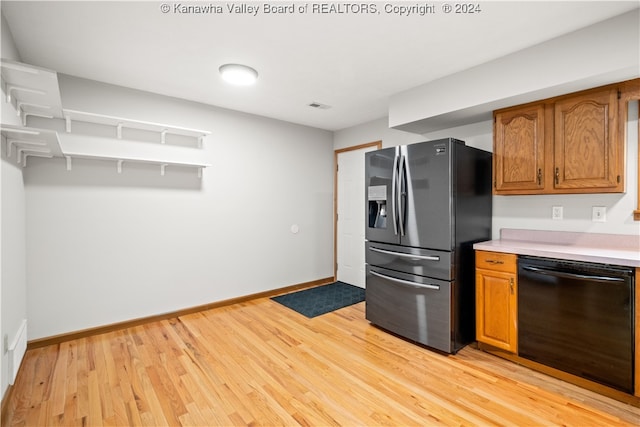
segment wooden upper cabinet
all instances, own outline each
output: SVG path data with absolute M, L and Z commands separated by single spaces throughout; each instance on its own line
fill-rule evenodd
M 575 193 L 607 193 L 624 192 L 624 135 L 620 113 L 620 93 L 625 84 L 621 83 L 505 109 L 494 112 L 494 194 L 552 194 Z
M 514 109 L 495 114 L 495 127 L 494 131 L 495 139 L 494 182 L 496 191 L 531 190 L 537 191 L 544 189 L 544 104 Z
M 555 116 L 554 155 L 554 189 L 588 189 L 618 191 L 623 191 L 623 167 L 620 163 L 621 153 L 624 148 L 619 142 L 618 123 L 618 88 L 609 89 L 558 100 L 554 107 Z

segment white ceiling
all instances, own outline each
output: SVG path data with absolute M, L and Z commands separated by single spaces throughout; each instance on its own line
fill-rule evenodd
M 639 1 L 507 1 L 479 2 L 481 12 L 467 15 L 442 13 L 443 2 L 371 2 L 379 13 L 324 13 L 266 14 L 261 8 L 256 16 L 228 12 L 228 5 L 300 5 L 307 2 L 246 1 L 242 2 L 191 1 L 182 3 L 167 0 L 171 12 L 161 13 L 162 1 L 121 2 L 73 1 L 4 1 L 0 3 L 23 62 L 76 76 L 195 101 L 329 130 L 337 130 L 386 116 L 391 95 L 505 55 L 637 8 Z M 260 75 L 258 83 L 251 87 L 229 87 L 222 83 L 217 70 L 224 63 L 244 63 L 257 69 Z M 435 6 L 436 13 L 423 16 L 399 16 L 385 11 L 385 5 L 408 6 L 425 4 Z M 221 5 L 223 14 L 178 14 L 173 5 Z M 310 8 L 319 4 L 345 6 L 363 3 L 308 2 Z M 314 102 L 330 105 L 331 109 L 314 109 L 307 105 Z

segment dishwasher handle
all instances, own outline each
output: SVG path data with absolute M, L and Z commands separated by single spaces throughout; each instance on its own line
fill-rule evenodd
M 572 279 L 582 279 L 603 282 L 624 282 L 626 278 L 620 277 L 599 276 L 593 275 L 583 274 L 566 272 L 562 271 L 551 270 L 538 267 L 534 267 L 529 265 L 526 265 L 521 268 L 527 271 L 534 273 L 557 277 Z

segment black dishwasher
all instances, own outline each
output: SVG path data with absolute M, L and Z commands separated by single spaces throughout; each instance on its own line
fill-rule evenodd
M 522 256 L 518 259 L 518 356 L 633 394 L 634 327 L 633 323 L 634 285 L 633 269 L 629 267 Z

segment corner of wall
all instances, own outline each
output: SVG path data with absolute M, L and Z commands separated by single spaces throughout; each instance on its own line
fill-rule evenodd
M 26 227 L 25 223 L 26 205 L 24 195 L 24 184 L 22 168 L 7 159 L 5 140 L 0 145 L 1 156 L 0 165 L 0 271 L 0 339 L 2 344 L 0 378 L 0 396 L 4 397 L 13 379 L 10 369 L 17 370 L 24 354 L 20 343 L 26 343 L 26 327 L 22 326 L 26 320 Z M 0 13 L 0 25 L 1 39 L 0 54 L 2 58 L 20 61 L 20 56 L 5 16 Z M 19 125 L 21 124 L 12 105 L 8 107 L 2 86 L 2 113 L 2 123 Z M 11 353 L 9 346 L 14 349 Z
M 16 45 L 14 39 L 7 21 L 3 13 L 0 10 L 0 24 L 1 36 L 0 53 L 0 57 L 17 61 L 20 61 L 20 55 Z

